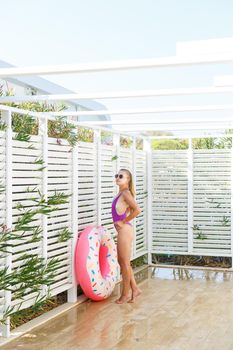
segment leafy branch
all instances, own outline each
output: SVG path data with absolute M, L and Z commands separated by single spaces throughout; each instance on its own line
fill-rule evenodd
M 228 218 L 229 217 L 223 216 L 223 218 L 221 222 L 223 226 L 229 226 L 230 224 L 230 219 Z
M 7 125 L 3 122 L 0 120 L 0 131 L 5 131 L 7 129 Z
M 207 239 L 206 234 L 205 236 L 201 230 L 200 226 L 196 224 L 192 226 L 192 228 L 194 232 L 197 231 L 196 235 L 197 233 L 196 239 L 198 239 L 202 240 Z
M 48 134 L 49 136 L 57 138 L 57 143 L 61 145 L 61 140 L 59 139 L 67 139 L 67 140 L 71 146 L 76 146 L 74 145 L 78 142 L 79 138 L 77 131 L 77 127 L 73 124 L 67 122 L 66 117 L 56 117 L 56 119 L 54 120 L 49 120 L 48 123 Z
M 72 238 L 73 234 L 68 228 L 64 228 L 64 229 L 60 231 L 58 239 L 58 242 L 63 242 L 68 240 Z
M 116 155 L 112 157 L 111 160 L 114 161 L 118 159 L 118 156 Z
M 40 308 L 49 296 L 49 292 L 45 295 L 41 296 L 41 285 L 45 285 L 49 286 L 53 283 L 57 268 L 59 264 L 59 259 L 53 258 L 45 263 L 44 258 L 36 256 L 32 256 L 25 254 L 22 258 L 21 256 L 22 263 L 19 267 L 12 272 L 8 273 L 8 268 L 4 268 L 4 269 L 0 271 L 0 289 L 11 291 L 14 295 L 14 299 L 23 299 L 25 294 L 30 290 L 31 293 L 37 292 L 38 293 L 33 306 L 34 310 Z M 18 311 L 13 307 L 9 306 L 5 311 L 1 320 L 0 319 L 0 323 L 5 324 L 7 317 Z M 23 300 L 19 305 L 17 309 L 19 310 L 23 302 Z

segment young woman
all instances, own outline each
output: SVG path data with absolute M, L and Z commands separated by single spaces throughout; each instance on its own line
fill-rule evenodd
M 130 263 L 131 251 L 131 247 L 134 233 L 133 231 L 133 227 L 130 221 L 136 217 L 141 211 L 137 203 L 134 198 L 135 194 L 133 183 L 132 175 L 130 171 L 126 169 L 121 169 L 115 176 L 117 185 L 119 186 L 119 194 L 113 199 L 112 206 L 112 214 L 114 225 L 117 231 L 117 246 L 118 262 L 121 268 L 123 285 L 122 292 L 120 298 L 116 300 L 116 303 L 121 304 L 128 302 L 134 302 L 136 296 L 142 293 L 141 292 L 136 283 Z M 130 296 L 130 287 L 132 291 Z

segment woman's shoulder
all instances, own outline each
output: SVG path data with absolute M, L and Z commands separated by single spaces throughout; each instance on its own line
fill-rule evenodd
M 129 189 L 126 189 L 122 191 L 122 195 L 123 197 L 127 197 L 132 196 L 132 195 Z

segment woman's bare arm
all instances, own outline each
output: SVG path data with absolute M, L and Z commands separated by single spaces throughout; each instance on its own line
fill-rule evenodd
M 130 221 L 136 217 L 141 211 L 140 207 L 139 206 L 129 190 L 127 190 L 122 193 L 122 195 L 124 200 L 127 204 L 129 207 L 131 211 L 130 215 L 126 217 L 123 221 L 125 223 Z

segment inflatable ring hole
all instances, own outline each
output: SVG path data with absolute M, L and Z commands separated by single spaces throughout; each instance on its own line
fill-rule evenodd
M 107 257 L 109 252 L 108 247 L 104 245 L 100 245 L 99 254 L 99 262 L 100 272 L 103 278 L 105 278 L 110 272 L 110 266 L 106 257 Z

